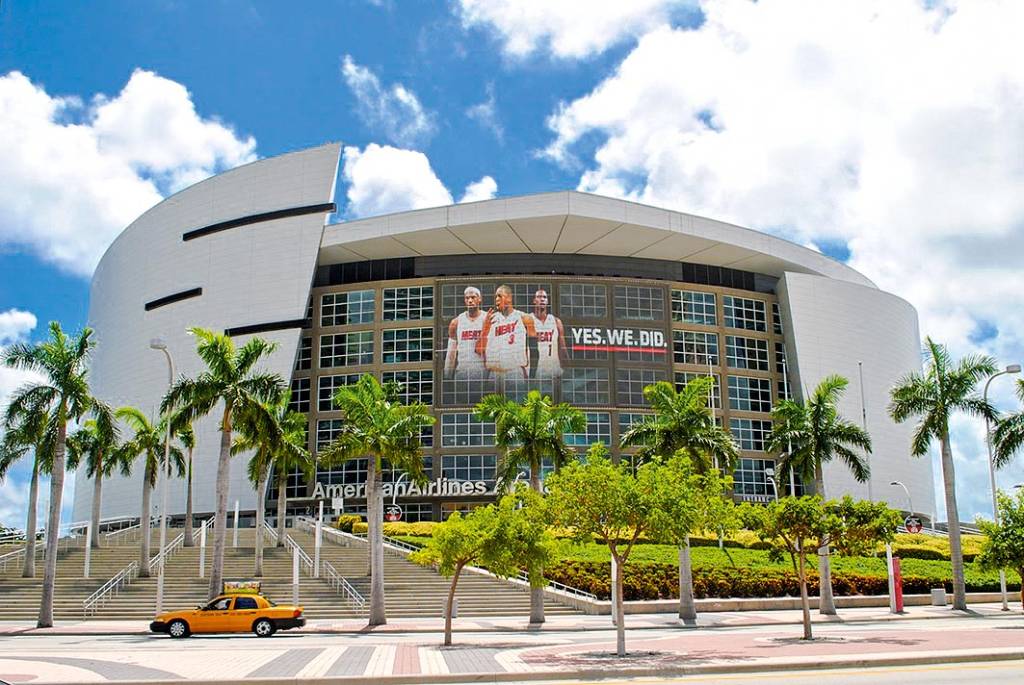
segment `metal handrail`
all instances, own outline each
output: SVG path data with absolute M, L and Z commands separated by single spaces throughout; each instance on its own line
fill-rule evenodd
M 354 605 L 357 610 L 365 610 L 366 600 L 347 579 L 342 576 L 331 563 L 326 560 L 322 560 L 321 564 L 322 570 L 322 577 L 325 577 L 329 584 L 342 594 L 348 604 Z
M 201 537 L 203 530 L 208 528 L 213 523 L 215 516 L 210 516 L 210 517 L 202 521 L 201 525 L 193 530 L 192 536 L 192 540 L 194 543 L 199 541 Z
M 302 565 L 305 569 L 308 576 L 313 577 L 315 574 L 315 570 L 313 562 L 309 556 L 301 547 L 290 535 L 286 534 L 285 537 L 285 546 L 288 548 L 297 550 Z
M 262 534 L 269 538 L 270 542 L 276 543 L 278 539 L 278 535 L 276 530 L 271 527 L 268 522 L 264 520 L 263 523 L 263 527 Z
M 96 611 L 110 596 L 119 592 L 121 587 L 126 587 L 138 577 L 139 565 L 137 561 L 133 561 L 107 581 L 98 589 L 83 601 L 83 615 L 87 616 Z
M 554 581 L 548 580 L 544 589 L 549 589 L 575 597 L 579 597 L 594 601 L 599 600 L 595 594 L 570 586 Z M 521 581 L 529 584 L 529 575 L 524 571 L 520 571 L 516 578 Z M 485 571 L 487 569 L 480 569 Z
M 179 533 L 176 537 L 155 555 L 150 561 L 150 569 L 158 572 L 161 570 L 167 558 L 184 546 L 184 533 Z
M 321 527 L 322 533 L 326 535 L 328 539 L 342 546 L 350 546 L 350 534 L 325 525 Z M 303 528 L 312 532 L 315 530 L 315 520 L 309 518 L 304 516 L 297 516 L 295 520 L 297 527 Z
M 113 533 L 107 533 L 106 537 L 108 544 L 112 543 L 117 545 L 129 542 L 134 542 L 138 541 L 141 534 L 141 517 L 139 521 L 132 525 L 118 530 Z M 150 516 L 150 523 L 151 529 L 159 520 L 159 516 Z M 130 540 L 128 539 L 130 533 Z

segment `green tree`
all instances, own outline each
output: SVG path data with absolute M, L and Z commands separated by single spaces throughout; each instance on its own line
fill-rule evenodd
M 496 474 L 500 492 L 507 489 L 522 471 L 528 471 L 530 486 L 536 492 L 542 492 L 542 470 L 545 460 L 550 460 L 556 471 L 577 458 L 576 450 L 564 443 L 565 433 L 579 433 L 586 430 L 586 417 L 583 412 L 566 403 L 554 404 L 549 397 L 531 390 L 521 404 L 500 395 L 490 395 L 482 399 L 475 411 L 478 419 L 495 423 L 495 442 L 502 452 Z M 545 620 L 543 587 L 531 588 L 530 623 L 541 623 Z
M 366 491 L 369 565 L 371 578 L 369 625 L 373 626 L 386 624 L 384 593 L 382 461 L 386 461 L 392 468 L 404 471 L 415 481 L 424 482 L 420 436 L 422 429 L 435 423 L 428 407 L 419 401 L 404 406 L 399 399 L 399 386 L 393 383 L 382 384 L 369 374 L 365 374 L 354 384 L 340 388 L 334 395 L 334 404 L 343 414 L 344 422 L 336 439 L 326 448 L 319 452 L 319 462 L 332 466 L 353 459 L 367 459 Z
M 807 557 L 833 545 L 842 553 L 852 555 L 865 555 L 872 552 L 880 542 L 889 542 L 894 538 L 901 514 L 882 503 L 855 501 L 847 495 L 841 500 L 823 501 L 819 495 L 805 497 L 786 497 L 766 505 L 740 505 L 740 516 L 745 526 L 757 533 L 761 540 L 771 543 L 775 554 L 788 554 L 800 584 L 804 639 L 812 640 L 812 632 L 808 594 Z
M 26 545 L 22 576 L 28 578 L 35 577 L 35 563 L 37 536 L 37 517 L 39 482 L 40 475 L 48 474 L 52 463 L 52 455 L 47 454 L 44 443 L 45 427 L 47 417 L 46 407 L 25 407 L 19 412 L 5 412 L 3 423 L 4 432 L 0 447 L 0 482 L 5 479 L 7 471 L 14 463 L 31 454 L 32 462 L 25 532 Z
M 672 383 L 660 382 L 645 387 L 644 395 L 654 412 L 652 418 L 635 425 L 621 437 L 621 447 L 638 447 L 634 458 L 639 461 L 658 459 L 681 452 L 688 456 L 697 472 L 718 481 L 721 488 L 715 497 L 702 499 L 703 529 L 720 529 L 729 518 L 727 512 L 732 502 L 725 497 L 732 492 L 731 484 L 718 479 L 721 472 L 732 473 L 739 459 L 739 452 L 729 432 L 717 424 L 709 400 L 713 387 L 713 377 L 706 376 L 692 379 L 678 392 Z M 680 619 L 689 622 L 696 621 L 689 536 L 692 531 L 688 529 L 676 542 L 679 546 L 680 601 L 678 613 Z
M 1024 578 L 1024 489 L 1019 489 L 1014 497 L 999 491 L 997 498 L 1000 522 L 997 524 L 986 519 L 978 519 L 977 524 L 985 536 L 977 561 L 981 568 L 987 570 L 1012 569 L 1016 571 Z M 1021 593 L 1022 608 L 1024 608 L 1024 584 L 1022 584 Z
M 796 399 L 780 401 L 773 411 L 773 426 L 768 445 L 770 450 L 783 453 L 778 466 L 780 474 L 791 470 L 804 481 L 813 480 L 816 493 L 824 497 L 823 465 L 835 459 L 842 461 L 850 470 L 858 482 L 865 482 L 871 477 L 868 462 L 857 450 L 866 454 L 871 452 L 871 439 L 865 429 L 839 415 L 838 404 L 848 385 L 847 379 L 837 375 L 831 375 L 824 378 L 805 402 Z M 818 552 L 820 584 L 819 612 L 823 614 L 836 615 L 831 576 L 831 566 L 828 548 Z
M 43 440 L 52 459 L 49 506 L 44 557 L 44 569 L 38 627 L 53 627 L 53 601 L 65 466 L 66 444 L 68 423 L 83 418 L 95 403 L 88 386 L 88 362 L 93 345 L 91 329 L 85 328 L 77 335 L 69 337 L 57 322 L 50 322 L 48 339 L 33 345 L 17 343 L 6 348 L 0 356 L 0 360 L 7 367 L 36 372 L 42 377 L 42 381 L 29 383 L 16 390 L 8 403 L 8 411 L 15 415 L 28 411 L 45 411 L 47 415 Z
M 956 496 L 954 463 L 949 433 L 949 423 L 956 411 L 984 418 L 995 423 L 997 419 L 995 409 L 976 392 L 977 383 L 996 371 L 994 358 L 980 355 L 969 355 L 954 363 L 945 346 L 936 343 L 929 337 L 925 342 L 926 368 L 924 373 L 911 373 L 901 378 L 891 392 L 889 413 L 896 422 L 903 422 L 913 417 L 920 417 L 913 436 L 911 450 L 915 456 L 926 456 L 933 441 L 938 440 L 940 445 L 953 581 L 953 609 L 967 611 L 959 515 Z
M 185 421 L 191 423 L 221 406 L 221 415 L 219 421 L 221 435 L 216 482 L 216 507 L 214 525 L 214 546 L 208 594 L 211 599 L 221 592 L 226 538 L 231 448 L 236 417 L 240 415 L 253 416 L 267 412 L 266 405 L 276 402 L 285 391 L 285 383 L 280 375 L 261 371 L 256 366 L 277 348 L 274 344 L 255 336 L 239 348 L 229 336 L 200 328 L 193 328 L 189 330 L 197 339 L 197 353 L 207 368 L 195 378 L 181 378 L 174 383 L 161 404 L 161 412 L 166 416 L 177 410 Z
M 424 548 L 410 556 L 413 561 L 425 565 L 436 566 L 441 575 L 452 578 L 447 598 L 444 645 L 452 645 L 452 618 L 455 595 L 460 574 L 467 565 L 484 566 L 492 573 L 501 578 L 517 575 L 521 567 L 526 566 L 532 584 L 543 588 L 544 583 L 542 569 L 553 557 L 555 542 L 548 530 L 543 515 L 536 515 L 543 507 L 540 494 L 522 488 L 516 493 L 502 497 L 498 504 L 476 508 L 464 517 L 455 511 L 446 521 L 435 527 L 432 536 Z
M 103 479 L 111 477 L 115 470 L 127 476 L 131 469 L 119 449 L 119 430 L 116 423 L 113 411 L 105 404 L 97 403 L 94 418 L 86 420 L 82 427 L 68 438 L 68 470 L 75 469 L 81 463 L 85 464 L 87 477 L 92 478 L 94 482 L 90 522 L 91 528 L 91 546 L 98 550 L 101 546 L 100 523 Z
M 624 569 L 638 540 L 644 536 L 655 539 L 665 536 L 669 530 L 692 529 L 699 518 L 692 489 L 694 471 L 688 457 L 676 456 L 664 463 L 650 462 L 633 469 L 626 463 L 614 464 L 607 457 L 607 449 L 598 443 L 588 453 L 586 463 L 573 462 L 547 478 L 548 502 L 555 523 L 571 530 L 579 542 L 595 537 L 604 541 L 615 563 L 616 572 L 613 579 L 618 656 L 625 656 L 625 641 L 622 579 Z
M 992 435 L 992 441 L 994 449 L 993 458 L 996 468 L 1001 468 L 1009 464 L 1013 457 L 1024 445 L 1024 409 L 1005 416 L 999 420 Z M 1016 394 L 1023 407 L 1024 405 L 1024 380 L 1018 380 L 1016 386 Z
M 122 407 L 115 412 L 116 417 L 126 425 L 131 435 L 120 448 L 123 459 L 129 472 L 137 458 L 141 456 L 143 464 L 142 493 L 140 513 L 141 541 L 140 546 L 139 573 L 140 577 L 149 577 L 151 572 L 150 566 L 151 536 L 151 495 L 159 476 L 164 469 L 164 460 L 166 429 L 166 424 L 163 420 L 155 424 L 139 410 L 133 407 Z M 184 456 L 176 445 L 170 445 L 168 470 L 180 477 L 184 476 L 186 467 Z
M 177 438 L 185 452 L 186 505 L 185 520 L 185 533 L 184 546 L 189 547 L 194 546 L 193 533 L 194 518 L 193 497 L 193 457 L 196 444 L 196 436 L 195 431 L 191 423 L 182 419 L 179 413 L 172 417 L 172 432 Z

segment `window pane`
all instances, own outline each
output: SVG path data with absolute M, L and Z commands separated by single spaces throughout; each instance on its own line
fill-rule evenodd
M 493 446 L 495 442 L 495 424 L 491 422 L 480 421 L 474 414 L 467 412 L 443 414 L 441 418 L 442 447 L 464 447 Z
M 657 369 L 628 369 L 618 368 L 616 372 L 616 393 L 618 404 L 625 405 L 646 406 L 647 402 L 643 394 L 643 389 L 647 386 L 659 381 L 667 380 L 665 371 Z
M 332 293 L 324 294 L 321 299 L 321 327 L 346 325 L 361 323 L 371 323 L 374 319 L 374 300 L 375 292 L 371 290 L 361 290 L 341 293 Z
M 760 370 L 769 371 L 768 350 L 768 344 L 766 340 L 734 336 L 726 336 L 726 358 L 727 366 L 731 368 Z
M 747 298 L 725 295 L 723 299 L 723 315 L 725 328 L 736 328 L 763 332 L 767 332 L 766 321 L 766 310 L 764 301 Z
M 373 363 L 374 342 L 372 330 L 359 332 L 320 336 L 320 368 L 328 368 L 346 366 L 367 365 Z
M 770 379 L 732 376 L 728 376 L 728 389 L 730 409 L 741 411 L 761 412 L 770 413 L 772 406 L 772 383 Z
M 413 287 L 391 288 L 385 288 L 382 293 L 383 321 L 402 321 L 428 319 L 433 318 L 433 286 L 415 286 Z
M 382 363 L 386 364 L 393 363 L 420 362 L 433 360 L 433 328 L 408 328 L 406 329 L 391 329 L 382 331 Z
M 561 284 L 559 291 L 559 311 L 561 316 L 571 318 L 605 318 L 607 314 L 607 297 L 606 286 L 593 284 L 571 283 L 573 284 Z
M 682 331 L 676 330 L 672 332 L 673 338 L 673 362 L 680 364 L 687 364 L 703 366 L 719 366 L 718 334 L 693 331 Z
M 382 382 L 394 382 L 399 384 L 399 397 L 404 404 L 410 404 L 417 401 L 429 405 L 433 403 L 433 371 L 428 370 L 385 372 L 382 376 Z
M 672 321 L 707 325 L 716 325 L 716 294 L 695 291 L 672 290 Z
M 610 389 L 609 370 L 605 368 L 576 367 L 565 369 L 561 381 L 562 401 L 579 406 L 610 404 Z
M 766 447 L 768 436 L 771 430 L 771 422 L 753 419 L 733 418 L 730 421 L 730 430 L 733 438 L 741 450 L 754 451 L 766 451 Z
M 610 414 L 606 412 L 587 412 L 586 416 L 587 424 L 584 433 L 565 433 L 564 440 L 566 445 L 584 448 L 588 448 L 592 443 L 599 442 L 607 445 L 611 445 L 611 431 Z
M 614 312 L 616 318 L 655 321 L 664 321 L 664 289 L 656 287 L 630 286 L 614 286 Z
M 685 385 L 695 378 L 708 378 L 708 373 L 690 372 L 675 372 L 674 377 L 677 392 L 682 390 Z M 713 382 L 713 386 L 711 394 L 713 409 L 721 409 L 721 393 L 720 378 L 718 374 L 712 374 Z

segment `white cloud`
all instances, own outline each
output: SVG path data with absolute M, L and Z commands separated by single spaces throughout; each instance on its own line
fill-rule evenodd
M 674 9 L 695 4 L 692 0 L 632 0 L 628 2 L 613 0 L 459 0 L 458 13 L 464 27 L 485 27 L 494 32 L 502 43 L 504 52 L 511 57 L 522 58 L 538 51 L 548 51 L 557 58 L 576 59 L 588 57 L 627 39 L 638 36 L 669 20 Z
M 849 263 L 887 290 L 905 297 L 919 309 L 922 331 L 948 344 L 955 355 L 983 350 L 1007 362 L 1024 360 L 1024 285 L 1016 246 L 1024 244 L 1024 68 L 1016 36 L 1005 28 L 1024 23 L 1024 3 L 882 0 L 852 3 L 835 0 L 778 1 L 707 0 L 701 4 L 707 21 L 697 30 L 674 30 L 666 26 L 649 32 L 613 72 L 587 95 L 562 105 L 548 120 L 554 136 L 544 153 L 563 166 L 582 165 L 579 189 L 619 196 L 740 223 L 806 243 L 838 242 L 850 248 Z M 985 449 L 976 432 L 961 428 L 954 434 L 954 449 L 972 491 L 989 489 L 969 456 Z M 1019 483 L 1024 472 L 1023 457 L 1000 480 Z M 969 496 L 962 515 L 968 519 L 982 504 Z
M 368 68 L 355 63 L 350 55 L 345 55 L 341 70 L 346 83 L 356 97 L 357 103 L 357 113 L 367 126 L 398 146 L 410 147 L 424 143 L 432 137 L 436 131 L 433 115 L 425 110 L 414 93 L 398 82 L 389 88 L 384 87 L 377 76 Z
M 498 116 L 493 82 L 489 82 L 486 88 L 487 97 L 484 101 L 471 106 L 466 111 L 466 115 L 475 121 L 484 128 L 491 131 L 499 142 L 503 142 L 504 138 L 504 128 Z
M 497 190 L 497 182 L 489 175 L 483 177 L 477 181 L 467 185 L 463 195 L 459 202 L 462 203 L 473 202 L 491 199 L 495 197 Z
M 346 147 L 344 151 L 343 176 L 349 184 L 347 192 L 350 213 L 357 217 L 377 215 L 406 210 L 447 205 L 452 204 L 452 196 L 434 172 L 426 155 L 421 152 L 370 143 L 363 151 L 356 147 Z
M 117 97 L 98 95 L 87 106 L 77 97 L 52 95 L 18 71 L 0 76 L 0 150 L 0 207 L 0 246 L 21 248 L 82 277 L 90 275 L 106 247 L 126 225 L 168 193 L 221 170 L 254 159 L 255 140 L 238 137 L 228 125 L 198 116 L 188 92 L 182 85 L 148 71 L 136 70 Z
M 37 326 L 37 317 L 30 312 L 12 308 L 0 313 L 0 346 L 27 339 L 28 334 Z

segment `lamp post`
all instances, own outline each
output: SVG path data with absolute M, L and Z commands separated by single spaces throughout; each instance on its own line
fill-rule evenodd
M 767 480 L 771 483 L 774 495 L 775 500 L 777 503 L 779 499 L 778 490 L 778 486 L 775 479 L 775 471 L 773 467 L 766 467 L 764 470 L 765 475 Z
M 162 612 L 165 560 L 164 556 L 166 543 L 168 483 L 169 477 L 169 455 L 171 426 L 170 415 L 164 418 L 166 423 L 165 434 L 163 477 L 161 499 L 161 506 L 160 545 L 160 566 L 157 585 L 156 613 Z M 174 373 L 173 361 L 165 341 L 160 338 L 155 338 L 150 341 L 150 348 L 164 352 L 168 365 L 168 389 L 173 385 Z
M 997 496 L 994 461 L 992 451 L 990 422 L 986 416 L 986 444 L 988 456 L 994 521 L 998 525 L 1000 521 L 997 503 Z M 987 379 L 983 393 L 983 399 L 987 404 L 987 394 L 991 381 L 1001 375 L 1021 373 L 1021 364 L 1010 364 L 1005 369 L 994 374 Z M 1009 611 L 1005 571 L 1001 568 L 999 572 L 1002 603 L 1002 611 Z
M 889 486 L 894 486 L 901 487 L 904 491 L 908 499 L 908 503 L 909 509 L 908 515 L 914 515 L 914 510 L 912 505 L 912 501 L 910 493 L 906 485 L 899 481 L 892 481 Z M 934 520 L 933 522 L 933 528 L 934 526 Z

